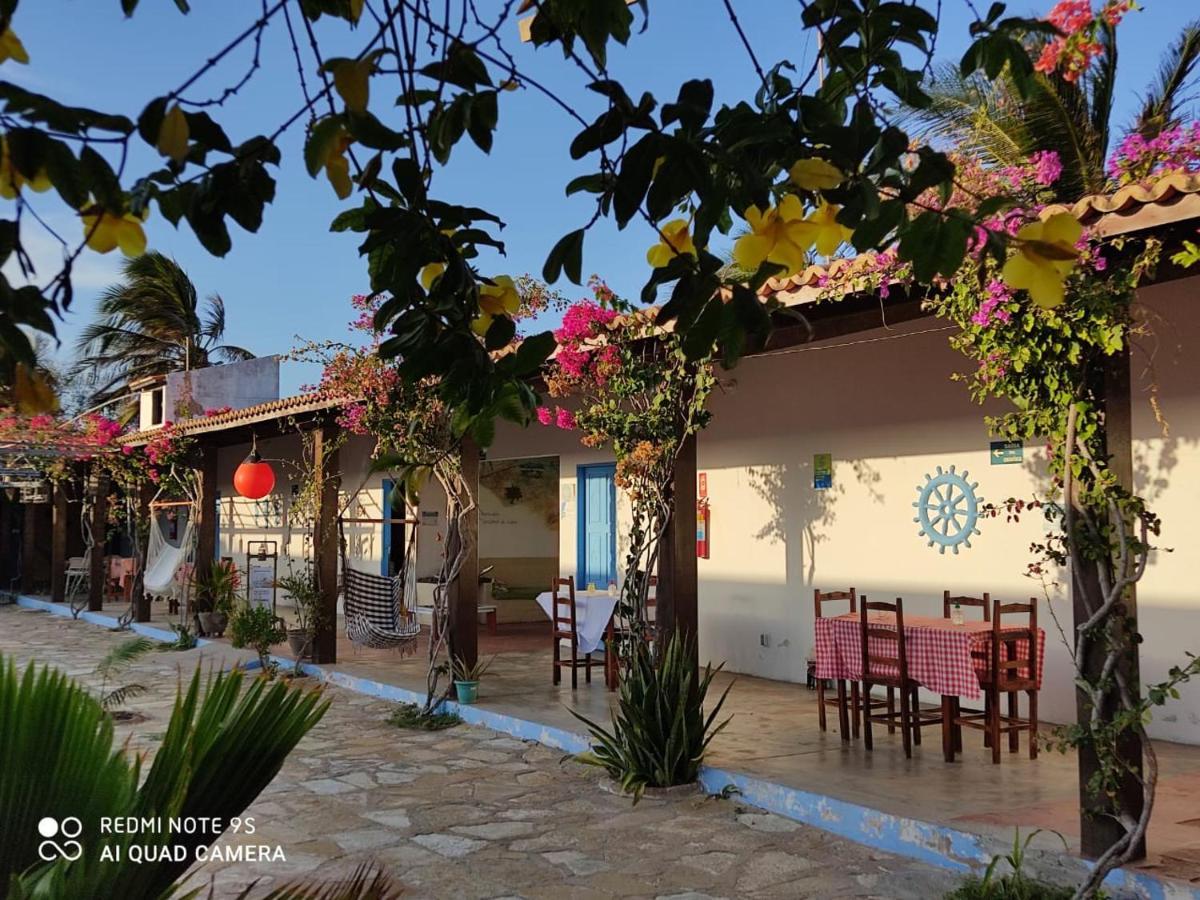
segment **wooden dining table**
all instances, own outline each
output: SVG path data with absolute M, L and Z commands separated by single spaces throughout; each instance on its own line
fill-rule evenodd
M 931 692 L 947 697 L 976 700 L 983 696 L 978 674 L 987 672 L 990 666 L 990 649 L 993 636 L 993 623 L 977 620 L 956 624 L 950 618 L 904 615 L 904 627 L 909 677 Z M 860 614 L 845 614 L 837 617 L 823 617 L 815 619 L 815 677 L 824 680 L 862 680 Z M 1036 681 L 1040 689 L 1044 661 L 1045 631 L 1039 627 L 1036 660 Z M 869 621 L 874 625 L 895 627 L 894 613 L 869 613 Z M 1029 655 L 1023 641 L 1018 640 L 1016 658 L 1024 658 Z M 893 655 L 894 647 L 880 647 L 879 656 Z M 1026 630 L 1014 624 L 1013 631 Z

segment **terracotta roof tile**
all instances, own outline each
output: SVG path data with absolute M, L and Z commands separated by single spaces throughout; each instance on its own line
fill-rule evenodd
M 174 423 L 174 431 L 179 434 L 198 434 L 278 418 L 282 416 L 334 408 L 347 402 L 347 398 L 334 396 L 321 392 L 314 392 L 279 399 L 248 407 L 226 411 L 213 415 L 181 420 Z M 144 444 L 160 433 L 161 429 L 156 428 L 130 433 L 118 439 L 119 444 Z
M 1070 212 L 1100 235 L 1111 236 L 1193 219 L 1200 219 L 1200 174 L 1173 173 L 1148 184 L 1130 184 L 1110 194 L 1088 195 L 1071 204 L 1052 204 L 1042 210 L 1039 217 L 1046 218 L 1059 212 Z M 838 259 L 826 266 L 813 265 L 786 279 L 769 279 L 760 293 L 764 296 L 787 294 L 786 302 L 793 304 L 815 301 L 820 296 L 823 286 L 831 277 L 843 282 L 848 276 L 851 280 L 847 287 L 852 287 L 854 273 L 869 268 L 876 256 L 872 252 L 850 258 Z

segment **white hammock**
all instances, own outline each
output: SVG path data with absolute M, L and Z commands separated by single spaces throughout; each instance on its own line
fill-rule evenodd
M 194 517 L 189 515 L 179 547 L 171 545 L 162 531 L 160 517 L 156 515 L 151 519 L 146 560 L 146 569 L 144 577 L 144 588 L 146 593 L 158 596 L 177 596 L 180 589 L 180 583 L 177 576 L 182 565 L 192 556 L 194 549 Z

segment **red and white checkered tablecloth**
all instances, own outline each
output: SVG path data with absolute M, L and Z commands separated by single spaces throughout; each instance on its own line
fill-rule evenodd
M 993 625 L 989 622 L 971 621 L 958 626 L 948 619 L 905 615 L 905 637 L 910 677 L 933 693 L 975 700 L 982 696 L 978 675 L 990 670 L 989 656 Z M 815 624 L 816 677 L 825 680 L 860 680 L 862 672 L 860 622 L 859 614 L 847 614 L 842 616 L 817 618 Z M 1037 683 L 1040 688 L 1044 665 L 1045 632 L 1038 629 Z M 871 613 L 869 617 L 872 624 L 894 627 L 895 617 L 889 613 Z M 879 649 L 871 648 L 873 655 L 895 656 L 895 643 L 881 639 Z M 1018 641 L 1016 656 L 1021 659 L 1028 655 L 1024 642 Z M 973 651 L 984 658 L 972 656 Z

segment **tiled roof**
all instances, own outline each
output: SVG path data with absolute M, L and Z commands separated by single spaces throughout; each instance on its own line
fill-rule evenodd
M 1200 174 L 1173 173 L 1148 184 L 1130 184 L 1110 194 L 1088 195 L 1071 204 L 1051 204 L 1040 212 L 1041 219 L 1062 212 L 1070 212 L 1095 233 L 1105 236 L 1124 234 L 1193 219 L 1200 219 Z M 835 260 L 827 266 L 813 265 L 785 279 L 770 279 L 760 292 L 765 296 L 785 294 L 788 304 L 811 302 L 819 297 L 825 284 L 834 279 L 844 288 L 853 289 L 853 273 L 870 269 L 875 257 L 871 252 L 851 258 Z
M 1174 173 L 1162 177 L 1152 183 L 1127 185 L 1110 194 L 1089 195 L 1071 204 L 1057 204 L 1049 206 L 1042 212 L 1042 218 L 1058 212 L 1069 211 L 1085 224 L 1106 235 L 1117 234 L 1180 221 L 1200 216 L 1200 174 Z
M 197 434 L 261 422 L 286 416 L 335 408 L 347 402 L 346 398 L 334 396 L 319 391 L 284 398 L 248 407 L 221 412 L 213 415 L 181 420 L 174 423 L 174 431 L 178 434 Z M 156 428 L 130 433 L 119 438 L 117 443 L 137 445 L 146 443 L 161 432 Z

